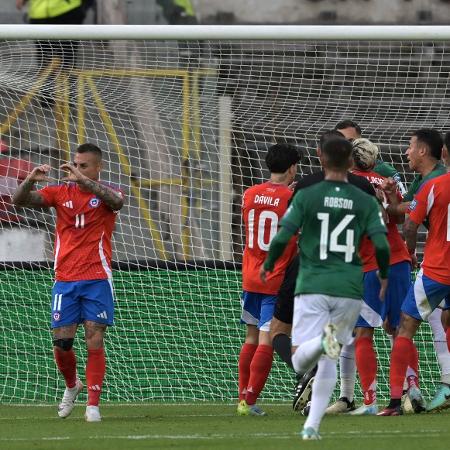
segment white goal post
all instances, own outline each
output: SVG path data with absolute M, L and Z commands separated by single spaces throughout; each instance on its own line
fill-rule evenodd
M 52 248 L 54 217 L 50 211 L 15 209 L 7 199 L 32 165 L 50 163 L 54 182 L 60 180 L 59 165 L 70 160 L 77 145 L 89 140 L 105 151 L 103 179 L 121 186 L 126 195 L 126 205 L 120 213 L 114 237 L 114 276 L 117 301 L 116 326 L 109 331 L 107 344 L 108 366 L 104 399 L 114 401 L 150 401 L 231 400 L 236 397 L 237 359 L 244 332 L 239 324 L 243 232 L 239 209 L 243 190 L 267 177 L 263 159 L 268 146 L 278 141 L 296 144 L 305 152 L 300 174 L 307 174 L 319 168 L 316 152 L 318 136 L 345 118 L 360 124 L 364 135 L 379 145 L 383 160 L 397 170 L 407 185 L 413 177 L 404 155 L 412 131 L 424 126 L 450 131 L 450 26 L 286 26 L 0 25 L 0 243 L 7 247 L 0 262 L 0 380 L 0 402 L 54 402 L 63 387 L 52 360 L 48 310 L 52 276 Z M 440 377 L 430 332 L 425 325 L 418 338 L 425 394 L 430 394 Z M 282 364 L 276 361 L 262 398 L 273 400 L 289 399 L 292 376 Z M 379 372 L 380 400 L 388 396 L 389 341 L 379 333 L 376 340 L 382 367 Z M 84 353 L 81 339 L 76 343 L 81 364 Z

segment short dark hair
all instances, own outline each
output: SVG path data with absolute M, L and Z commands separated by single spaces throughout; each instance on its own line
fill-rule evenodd
M 351 157 L 353 148 L 351 143 L 346 139 L 342 137 L 334 137 L 336 138 L 331 138 L 326 141 L 321 149 L 323 155 L 330 166 L 337 169 L 348 169 L 348 161 Z
M 265 160 L 267 167 L 271 173 L 283 173 L 287 171 L 291 166 L 297 164 L 301 161 L 302 157 L 302 153 L 300 149 L 293 145 L 289 144 L 275 144 L 269 147 Z
M 77 149 L 76 150 L 77 153 L 93 153 L 97 155 L 100 160 L 102 159 L 102 152 L 100 148 L 93 144 L 89 143 L 85 143 L 80 145 L 79 145 Z
M 444 145 L 446 146 L 447 150 L 449 150 L 450 152 L 450 131 L 446 133 L 444 137 Z
M 349 119 L 344 119 L 336 124 L 335 129 L 335 130 L 339 130 L 349 128 L 355 128 L 355 129 L 360 136 L 362 132 L 360 126 L 355 122 Z
M 319 144 L 319 148 L 322 149 L 325 143 L 326 142 L 331 139 L 340 138 L 344 138 L 345 140 L 345 136 L 342 133 L 335 129 L 331 129 L 333 130 L 328 130 L 322 133 L 320 137 Z
M 438 130 L 431 128 L 423 128 L 416 131 L 411 135 L 416 137 L 419 142 L 426 145 L 428 148 L 430 156 L 438 160 L 441 159 L 442 154 L 443 140 L 441 134 Z

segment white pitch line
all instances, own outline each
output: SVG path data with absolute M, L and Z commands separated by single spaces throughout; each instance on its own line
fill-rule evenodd
M 106 435 L 84 436 L 83 439 L 96 440 L 102 440 L 106 439 L 113 440 L 165 440 L 212 440 L 235 439 L 241 439 L 244 437 L 267 439 L 267 438 L 276 439 L 284 439 L 299 438 L 299 433 L 286 433 L 282 434 L 276 433 L 245 433 L 241 434 L 210 434 L 206 435 L 198 434 L 176 435 L 147 434 L 141 435 Z M 439 436 L 445 434 L 446 430 L 417 430 L 413 433 L 405 434 L 405 430 L 392 430 L 386 431 L 377 430 L 373 431 L 363 431 L 331 432 L 322 434 L 322 438 L 336 438 L 351 439 L 356 437 L 359 439 L 373 439 L 374 436 L 383 437 L 388 437 L 397 436 L 404 433 L 407 438 L 415 437 L 428 438 L 431 436 Z M 57 441 L 78 440 L 78 437 L 74 438 L 69 436 L 52 436 L 50 437 L 28 438 L 13 437 L 11 438 L 0 438 L 0 442 L 13 442 L 18 441 L 22 442 L 45 441 Z

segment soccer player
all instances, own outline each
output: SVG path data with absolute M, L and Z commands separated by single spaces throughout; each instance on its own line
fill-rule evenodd
M 299 267 L 299 256 L 297 256 L 291 262 L 286 269 L 284 279 L 279 289 L 275 307 L 274 315 L 270 327 L 270 334 L 273 347 L 283 361 L 293 370 L 291 358 L 291 333 L 293 316 L 295 289 L 295 285 Z M 314 380 L 315 370 L 314 368 L 302 377 L 299 378 L 294 392 L 293 407 L 295 411 L 303 409 L 310 397 L 311 387 Z M 325 174 L 323 170 L 304 177 L 296 183 L 294 190 L 294 196 L 300 190 L 324 180 Z M 356 186 L 371 196 L 375 196 L 375 192 L 372 186 L 365 178 L 348 173 L 348 182 Z M 334 138 L 342 138 L 343 136 L 339 131 L 333 130 L 327 130 L 321 136 L 317 151 L 320 155 L 321 149 L 327 141 Z
M 327 408 L 327 414 L 335 414 L 351 412 L 356 409 L 354 400 L 354 396 L 356 377 L 355 350 L 354 342 L 344 347 L 341 352 L 339 365 L 340 373 L 340 394 L 338 400 Z M 376 163 L 372 171 L 383 177 L 391 177 L 395 181 L 396 187 L 402 195 L 406 192 L 400 175 L 394 167 L 382 161 L 379 154 Z M 335 129 L 342 133 L 350 142 L 361 137 L 362 132 L 360 127 L 354 120 L 345 119 L 336 124 Z
M 301 269 L 297 277 L 292 340 L 293 346 L 292 364 L 297 373 L 303 374 L 319 363 L 313 386 L 310 412 L 301 434 L 304 440 L 320 440 L 319 426 L 336 383 L 336 366 L 341 346 L 352 339 L 352 332 L 361 308 L 362 286 L 362 273 L 358 250 L 362 236 L 366 234 L 370 236 L 375 247 L 381 282 L 380 297 L 383 298 L 387 285 L 389 258 L 389 245 L 386 238 L 386 228 L 377 201 L 348 183 L 348 170 L 352 164 L 352 144 L 343 138 L 335 138 L 326 142 L 321 150 L 320 159 L 325 171 L 325 180 L 299 191 L 295 196 L 281 223 L 281 228 L 271 243 L 268 256 L 260 271 L 261 279 L 265 280 L 294 234 L 301 228 L 300 251 Z
M 397 184 L 399 190 L 402 195 L 406 194 L 406 190 L 402 181 L 400 173 L 391 165 L 381 160 L 380 156 L 379 154 L 376 163 L 373 169 L 373 171 L 382 176 L 386 178 L 391 177 Z M 341 132 L 348 140 L 352 141 L 362 137 L 362 131 L 360 127 L 357 123 L 353 121 L 348 119 L 344 119 L 338 123 L 335 127 L 335 129 Z
M 383 184 L 383 188 L 387 195 L 390 203 L 387 207 L 387 212 L 391 215 L 401 215 L 405 212 L 409 212 L 410 203 L 414 196 L 423 185 L 427 181 L 447 173 L 447 169 L 440 161 L 444 144 L 441 135 L 436 129 L 420 129 L 413 133 L 410 139 L 410 143 L 406 153 L 409 165 L 411 169 L 418 173 L 409 187 L 408 191 L 405 195 L 401 203 L 395 193 L 395 183 L 389 179 Z M 433 333 L 434 338 L 433 342 L 441 370 L 441 382 L 444 384 L 450 384 L 450 354 L 447 348 L 445 334 L 442 324 L 442 309 L 436 308 L 427 318 Z M 407 371 L 408 386 L 415 386 L 418 382 L 418 373 L 410 366 Z M 413 266 L 417 266 L 417 258 L 415 253 L 411 254 Z M 428 228 L 428 223 L 425 219 L 424 225 Z
M 388 232 L 387 236 L 391 251 L 388 289 L 384 301 L 379 300 L 380 285 L 377 274 L 378 269 L 373 245 L 366 236 L 361 243 L 360 254 L 363 264 L 364 279 L 363 306 L 355 328 L 355 359 L 364 396 L 363 405 L 349 414 L 356 415 L 377 414 L 378 410 L 376 399 L 376 389 L 377 359 L 373 344 L 374 329 L 382 325 L 389 335 L 394 335 L 399 325 L 401 305 L 410 287 L 411 259 L 406 245 L 397 228 L 397 223 L 399 218 L 387 217 L 386 222 Z M 363 138 L 358 138 L 352 141 L 354 166 L 352 173 L 356 175 L 364 176 L 384 198 L 383 203 L 387 205 L 385 197 L 381 187 L 384 177 L 373 171 L 378 154 L 378 147 L 367 139 Z M 397 191 L 400 201 L 402 195 Z
M 53 207 L 56 211 L 55 262 L 55 283 L 52 290 L 52 320 L 54 355 L 57 366 L 65 380 L 66 388 L 58 410 L 59 417 L 66 418 L 71 414 L 76 398 L 83 388 L 83 384 L 77 375 L 75 354 L 72 348 L 78 325 L 83 322 L 87 349 L 86 379 L 88 391 L 88 400 L 85 415 L 86 422 L 102 421 L 98 405 L 106 367 L 103 341 L 107 326 L 112 325 L 114 312 L 111 264 L 111 238 L 117 214 L 124 202 L 122 193 L 117 189 L 99 181 L 102 164 L 102 151 L 96 146 L 87 142 L 78 147 L 72 164 L 63 164 L 60 169 L 69 172 L 63 184 L 51 185 L 33 192 L 35 182 L 49 181 L 48 174 L 51 168 L 47 165 L 42 165 L 32 170 L 13 196 L 14 204 L 26 207 Z
M 390 374 L 391 399 L 388 407 L 379 414 L 386 416 L 396 416 L 403 413 L 400 405 L 403 385 L 408 366 L 418 368 L 418 357 L 417 350 L 412 339 L 416 333 L 422 321 L 426 320 L 434 309 L 444 300 L 445 309 L 450 309 L 450 222 L 450 173 L 431 180 L 424 184 L 414 198 L 409 207 L 410 213 L 404 227 L 404 231 L 407 245 L 410 252 L 415 252 L 417 239 L 417 232 L 420 225 L 427 219 L 429 224 L 429 230 L 425 246 L 423 263 L 414 284 L 410 289 L 402 307 L 401 321 L 398 335 L 395 340 L 391 356 Z M 425 403 L 417 384 L 409 388 L 409 397 L 415 412 L 419 412 L 425 409 Z M 442 385 L 442 396 L 439 407 L 444 408 L 449 406 L 450 389 L 448 385 Z M 438 410 L 437 404 L 430 404 L 428 409 Z M 447 344 L 450 349 L 450 334 L 447 330 Z M 438 400 L 435 395 L 432 403 Z
M 296 237 L 292 237 L 286 252 L 275 267 L 273 272 L 264 284 L 259 277 L 259 270 L 266 257 L 270 242 L 277 232 L 280 220 L 287 208 L 293 191 L 289 187 L 294 180 L 301 155 L 296 147 L 285 144 L 277 144 L 269 147 L 265 160 L 270 173 L 270 181 L 248 188 L 243 195 L 242 212 L 246 235 L 246 240 L 243 257 L 243 276 L 242 311 L 241 322 L 247 324 L 247 334 L 240 353 L 238 366 L 239 380 L 239 402 L 237 410 L 238 415 L 264 416 L 265 412 L 255 404 L 267 380 L 273 361 L 273 350 L 269 335 L 269 330 L 278 291 L 288 264 L 297 253 Z

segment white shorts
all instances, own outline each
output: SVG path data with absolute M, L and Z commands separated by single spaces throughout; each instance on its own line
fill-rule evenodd
M 355 299 L 341 297 L 337 297 L 321 294 L 303 294 L 295 296 L 294 302 L 294 312 L 292 334 L 292 345 L 297 346 L 311 339 L 321 335 L 325 326 L 329 323 L 335 324 L 337 330 L 336 335 L 338 342 L 342 345 L 346 345 L 352 342 L 352 334 L 362 306 L 362 301 Z

